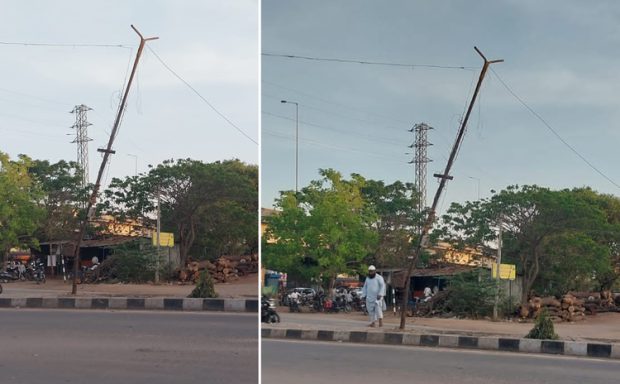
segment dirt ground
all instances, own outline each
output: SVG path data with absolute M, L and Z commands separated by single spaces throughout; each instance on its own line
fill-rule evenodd
M 182 285 L 174 283 L 157 285 L 151 284 L 102 284 L 84 284 L 78 285 L 78 296 L 130 297 L 187 297 L 195 285 Z M 70 296 L 71 286 L 71 281 L 65 282 L 61 279 L 48 279 L 45 284 L 37 284 L 29 281 L 21 282 L 3 283 L 3 292 L 1 296 L 10 297 L 51 297 Z M 240 277 L 236 282 L 216 284 L 215 288 L 220 298 L 258 298 L 258 274 L 250 274 L 252 275 Z
M 494 322 L 490 320 L 474 320 L 450 318 L 446 319 L 438 318 L 427 318 L 407 317 L 407 328 L 413 332 L 489 336 L 524 337 L 533 326 L 532 322 L 521 323 L 517 321 L 504 321 Z M 289 313 L 287 307 L 279 307 L 278 311 L 283 321 L 275 327 L 314 329 L 393 331 L 395 331 L 400 323 L 400 317 L 390 312 L 385 313 L 383 329 L 367 328 L 368 321 L 366 316 L 358 312 L 347 314 L 299 313 Z M 561 339 L 579 341 L 595 341 L 620 343 L 620 313 L 600 313 L 594 316 L 588 316 L 586 320 L 572 323 L 555 323 L 555 329 Z

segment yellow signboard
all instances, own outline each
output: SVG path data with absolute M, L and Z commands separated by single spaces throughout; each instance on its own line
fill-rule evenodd
M 515 280 L 516 276 L 516 266 L 513 264 L 500 264 L 500 279 L 509 280 Z M 497 264 L 492 264 L 492 277 L 496 279 L 497 273 Z
M 174 247 L 174 237 L 173 233 L 160 232 L 159 236 L 160 242 L 160 246 L 165 247 Z M 152 242 L 153 246 L 157 246 L 157 232 L 153 230 L 152 238 Z

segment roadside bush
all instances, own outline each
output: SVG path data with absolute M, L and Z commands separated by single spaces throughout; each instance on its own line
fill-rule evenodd
M 102 276 L 104 274 L 107 280 L 129 283 L 143 283 L 154 280 L 155 270 L 155 248 L 145 242 L 134 242 L 115 247 L 112 255 L 105 260 L 100 267 Z
M 555 332 L 553 323 L 548 315 L 546 310 L 543 310 L 540 314 L 536 320 L 534 328 L 525 336 L 525 338 L 532 339 L 553 340 L 557 340 L 559 337 Z
M 502 295 L 503 292 L 500 292 L 500 298 L 502 298 L 499 303 L 498 308 L 499 315 L 505 318 L 510 318 L 518 315 L 518 310 L 520 306 L 519 300 L 515 298 L 511 298 L 506 295 Z
M 218 296 L 215 291 L 213 279 L 206 269 L 201 273 L 196 286 L 193 290 L 188 297 L 193 298 L 214 298 Z
M 276 297 L 278 292 L 278 288 L 274 286 L 265 286 L 261 288 L 261 295 L 270 298 Z
M 493 307 L 496 289 L 495 281 L 491 279 L 487 271 L 479 270 L 459 274 L 450 279 L 449 285 L 447 289 L 447 299 L 445 309 L 460 317 L 478 318 L 491 315 Z

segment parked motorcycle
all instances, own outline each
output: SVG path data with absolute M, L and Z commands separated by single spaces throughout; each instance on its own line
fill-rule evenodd
M 96 283 L 99 277 L 98 268 L 99 264 L 94 264 L 90 267 L 84 266 L 81 267 L 81 272 L 80 281 L 82 284 L 87 283 Z
M 0 281 L 5 282 L 20 280 L 25 280 L 24 272 L 25 268 L 22 264 L 18 262 L 13 261 L 2 271 L 0 271 Z
M 288 295 L 288 300 L 289 311 L 292 312 L 296 312 L 301 313 L 301 305 L 300 294 L 297 292 L 292 292 L 292 293 Z
M 275 309 L 276 308 L 274 300 L 268 298 L 263 296 L 261 299 L 261 321 L 265 323 L 280 323 L 280 317 L 277 313 Z
M 20 279 L 19 275 L 13 271 L 7 270 L 3 270 L 5 271 L 0 271 L 0 281 L 6 283 L 13 281 L 16 281 Z
M 312 302 L 312 307 L 315 312 L 324 312 L 326 308 L 327 302 L 327 296 L 322 293 L 318 293 L 313 297 Z
M 33 274 L 33 278 L 37 284 L 46 282 L 45 268 L 45 264 L 43 262 L 39 261 L 35 263 L 34 273 Z
M 336 295 L 333 301 L 332 308 L 332 312 L 337 312 L 335 313 L 342 312 L 348 313 L 352 311 L 351 303 L 352 299 L 348 293 L 344 293 L 342 294 Z

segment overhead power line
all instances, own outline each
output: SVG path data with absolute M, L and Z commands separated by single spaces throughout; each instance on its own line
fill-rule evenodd
M 80 43 L 40 43 L 20 42 L 16 42 L 0 41 L 0 45 L 7 45 L 28 46 L 51 47 L 70 47 L 74 48 L 81 47 L 97 47 L 114 48 L 133 49 L 130 46 L 122 44 L 102 44 Z
M 432 64 L 421 64 L 407 63 L 389 62 L 375 61 L 360 59 L 330 58 L 286 54 L 268 53 L 262 53 L 262 56 L 301 60 L 316 61 L 328 62 L 345 63 L 368 65 L 385 66 L 399 67 L 418 68 L 452 69 L 465 70 L 472 70 L 476 69 L 475 67 L 459 66 L 436 65 Z
M 509 93 L 532 114 L 558 139 L 585 163 L 592 169 L 605 179 L 618 188 L 620 188 L 620 184 L 617 183 L 600 170 L 563 138 L 548 122 L 511 89 L 508 85 L 498 74 L 498 73 L 491 68 L 491 70 L 495 76 Z
M 357 136 L 370 141 L 374 143 L 379 142 L 377 141 L 397 146 L 401 146 L 402 142 L 398 140 L 394 140 L 387 137 L 367 134 L 352 132 L 336 128 L 313 123 L 308 122 L 299 120 L 299 123 L 306 126 L 310 126 L 318 128 L 332 131 L 349 136 Z M 261 113 L 267 115 L 280 119 L 291 121 L 295 121 L 295 119 L 270 112 L 266 111 L 261 111 Z
M 396 160 L 392 157 L 382 154 L 374 152 L 371 152 L 344 147 L 336 146 L 322 142 L 304 138 L 301 138 L 300 141 L 319 147 L 359 154 L 380 158 L 391 163 L 402 164 L 402 162 Z M 283 139 L 290 140 L 294 140 L 293 136 L 277 132 L 264 129 L 262 131 L 263 135 L 264 134 Z
M 390 115 L 377 113 L 377 112 L 363 108 L 355 107 L 332 100 L 320 97 L 310 93 L 289 87 L 278 84 L 262 79 L 261 82 L 263 89 L 265 84 L 281 89 L 293 92 L 319 101 L 332 107 L 335 106 L 349 110 L 360 112 L 368 115 L 372 115 L 383 119 L 405 124 L 407 127 L 410 123 L 410 121 L 398 119 Z
M 240 133 L 255 144 L 258 145 L 258 142 L 255 140 L 235 124 L 227 117 L 216 108 L 190 84 L 178 74 L 167 64 L 164 61 L 151 47 L 147 46 L 147 48 L 165 68 L 179 80 L 185 84 L 189 88 L 201 99 L 215 112 Z

